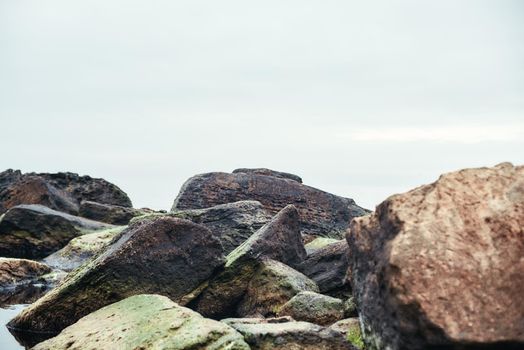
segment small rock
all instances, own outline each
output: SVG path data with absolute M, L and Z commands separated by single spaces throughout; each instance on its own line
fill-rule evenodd
M 45 275 L 51 272 L 52 270 L 49 266 L 35 261 L 23 259 L 9 258 L 0 258 L 0 291 L 8 288 L 12 288 L 22 284 L 28 284 Z
M 365 348 L 362 338 L 359 319 L 356 317 L 352 318 L 349 318 L 341 320 L 335 323 L 328 328 L 339 332 L 344 335 L 349 342 L 356 348 L 360 350 Z
M 297 294 L 281 307 L 278 312 L 278 316 L 289 316 L 296 320 L 309 322 L 322 325 L 329 325 L 344 318 L 344 304 L 342 300 L 328 296 L 309 291 L 304 291 Z
M 81 201 L 79 209 L 79 216 L 98 221 L 116 225 L 127 225 L 132 218 L 154 212 L 149 209 L 136 209 L 128 207 L 106 204 L 90 201 Z
M 332 243 L 335 243 L 340 241 L 340 240 L 332 238 L 324 237 L 317 237 L 309 241 L 306 245 L 305 243 L 305 248 L 308 255 L 309 255 L 321 248 L 322 248 Z

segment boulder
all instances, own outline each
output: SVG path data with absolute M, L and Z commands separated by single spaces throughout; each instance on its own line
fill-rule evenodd
M 297 294 L 293 297 L 281 307 L 279 309 L 278 316 L 289 316 L 296 320 L 309 322 L 321 325 L 329 325 L 344 318 L 344 304 L 342 300 L 321 294 L 309 291 L 304 291 Z
M 192 294 L 192 299 L 188 301 L 188 306 L 196 310 L 204 316 L 218 319 L 221 318 L 234 316 L 238 304 L 242 299 L 249 283 L 260 266 L 260 262 L 265 259 L 273 259 L 289 264 L 299 264 L 306 255 L 300 236 L 298 228 L 298 212 L 293 206 L 288 206 L 281 211 L 268 223 L 261 228 L 246 241 L 227 256 L 224 268 Z
M 102 308 L 82 318 L 77 322 L 63 330 L 59 335 L 35 346 L 32 350 L 65 350 L 98 349 L 171 349 L 176 350 L 213 349 L 250 350 L 242 335 L 232 328 L 224 323 L 204 318 L 196 312 L 176 304 L 164 296 L 156 295 L 136 295 Z
M 136 209 L 128 207 L 106 204 L 90 201 L 81 201 L 78 215 L 87 218 L 98 221 L 116 225 L 127 225 L 132 218 L 154 212 L 149 209 Z
M 276 171 L 270 169 L 264 168 L 238 168 L 240 169 L 236 169 L 231 173 L 235 174 L 238 173 L 251 174 L 262 175 L 292 180 L 302 184 L 302 178 L 297 175 L 284 172 Z
M 281 318 L 275 319 L 249 318 L 229 318 L 221 321 L 234 328 L 243 335 L 245 340 L 253 350 L 348 350 L 355 349 L 344 337 L 341 333 L 321 326 L 306 322 L 300 322 L 290 321 Z
M 368 348 L 375 349 L 470 348 L 494 349 L 524 348 L 524 299 L 521 294 L 524 289 L 524 167 L 505 163 L 491 168 L 467 169 L 442 175 L 437 181 L 402 194 L 391 196 L 378 206 L 374 214 L 353 220 L 347 239 L 351 250 L 353 285 L 363 327 L 363 335 Z
M 346 276 L 349 266 L 349 248 L 346 240 L 341 240 L 336 242 L 331 243 L 313 251 L 301 264 L 297 266 L 298 270 L 316 282 L 320 289 L 320 293 L 350 294 L 350 287 Z M 346 293 L 343 293 L 345 288 Z
M 136 294 L 151 293 L 164 295 L 176 302 L 210 277 L 215 269 L 223 264 L 224 260 L 220 243 L 207 228 L 186 220 L 169 217 L 159 217 L 133 223 L 123 232 L 121 238 L 96 258 L 69 275 L 63 283 L 21 313 L 9 323 L 10 329 L 34 332 L 45 332 L 52 336 L 81 318 L 102 307 Z
M 296 206 L 300 214 L 300 229 L 302 233 L 339 238 L 343 238 L 344 233 L 353 217 L 364 215 L 369 212 L 360 207 L 351 199 L 341 197 L 304 185 L 297 181 L 279 176 L 274 176 L 274 173 L 261 174 L 256 172 L 249 172 L 226 173 L 209 173 L 195 176 L 186 181 L 174 202 L 172 210 L 205 208 L 221 204 L 245 200 L 255 200 L 260 202 L 270 213 L 274 215 L 287 205 L 292 204 Z
M 352 345 L 358 349 L 364 349 L 364 345 L 361 334 L 360 327 L 360 323 L 358 317 L 352 317 L 354 318 L 349 318 L 341 320 L 331 325 L 329 328 L 335 331 L 341 332 Z
M 18 205 L 8 210 L 0 219 L 0 256 L 8 257 L 27 258 L 31 259 L 44 257 L 52 253 L 66 245 L 70 240 L 85 233 L 109 228 L 114 226 L 107 224 L 98 222 L 57 211 L 41 205 Z
M 22 204 L 40 204 L 56 210 L 63 211 L 74 215 L 78 214 L 79 207 L 81 200 L 87 200 L 107 204 L 131 207 L 131 201 L 123 191 L 116 186 L 102 179 L 93 178 L 72 173 L 57 173 L 53 174 L 43 173 L 29 173 L 23 174 L 18 170 L 9 170 L 0 173 L 0 214 L 5 212 L 12 207 Z
M 246 292 L 237 309 L 237 316 L 242 317 L 261 316 L 266 317 L 271 316 L 275 316 L 281 307 L 293 297 L 303 291 L 318 291 L 318 285 L 304 275 L 288 266 L 274 260 L 267 259 L 261 262 L 253 277 L 248 284 Z
M 43 262 L 52 267 L 66 271 L 72 271 L 102 252 L 112 244 L 116 239 L 120 237 L 126 226 L 119 226 L 79 236 L 73 239 L 63 248 L 43 259 Z
M 8 258 L 0 258 L 0 292 L 5 289 L 12 288 L 22 284 L 28 284 L 42 276 L 51 272 L 52 270 L 49 266 L 32 260 Z
M 213 233 L 221 242 L 224 249 L 224 253 L 228 254 L 245 241 L 264 225 L 270 221 L 272 216 L 264 208 L 260 202 L 254 201 L 240 201 L 232 203 L 223 204 L 203 209 L 191 209 L 179 211 L 172 214 L 177 217 L 188 219 L 196 223 L 202 224 L 209 228 Z

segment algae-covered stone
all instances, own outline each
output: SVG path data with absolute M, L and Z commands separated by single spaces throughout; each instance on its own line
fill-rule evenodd
M 318 238 L 313 238 L 311 241 L 306 244 L 305 243 L 305 248 L 308 255 L 319 249 L 324 247 L 329 244 L 339 242 L 340 240 L 332 238 L 324 237 L 316 237 Z
M 349 341 L 356 347 L 361 350 L 364 346 L 361 334 L 360 327 L 360 320 L 356 317 L 352 317 L 354 318 L 349 318 L 338 321 L 330 326 L 329 328 L 339 332 L 343 334 L 346 338 Z
M 102 222 L 118 225 L 127 225 L 132 218 L 153 212 L 151 209 L 135 209 L 135 208 L 106 204 L 90 201 L 81 201 L 79 209 L 79 216 Z
M 222 264 L 224 260 L 220 243 L 207 228 L 189 221 L 170 217 L 161 217 L 142 221 L 132 224 L 123 232 L 122 237 L 98 257 L 72 273 L 62 284 L 25 310 L 9 323 L 9 327 L 25 331 L 57 333 L 82 317 L 102 307 L 136 294 L 150 293 L 166 295 L 176 302 L 210 277 L 215 269 Z
M 288 321 L 282 318 L 276 319 L 256 319 L 252 318 L 244 319 L 237 319 L 231 318 L 222 320 L 222 321 L 234 328 L 243 335 L 245 340 L 253 350 L 348 350 L 355 349 L 344 337 L 341 333 L 321 326 L 306 322 L 302 322 Z
M 58 250 L 64 246 L 72 239 L 86 233 L 109 228 L 114 226 L 111 225 L 75 216 L 54 210 L 41 205 L 19 205 L 8 210 L 2 217 L 0 223 L 0 256 L 23 258 L 42 258 Z
M 76 268 L 103 251 L 121 234 L 126 227 L 124 226 L 117 227 L 111 228 L 105 230 L 83 235 L 73 239 L 64 247 L 58 251 L 45 258 L 44 262 L 50 266 L 61 269 L 65 271 L 70 271 Z
M 329 325 L 344 318 L 344 304 L 342 300 L 313 292 L 305 291 L 299 293 L 292 298 L 279 309 L 278 316 L 289 316 L 296 320 L 310 322 L 322 325 Z
M 197 313 L 187 308 L 180 306 L 163 296 L 157 295 L 137 295 L 105 307 L 82 318 L 77 322 L 63 330 L 59 335 L 35 346 L 32 350 L 72 350 L 95 349 L 153 349 L 194 350 L 198 349 L 219 350 L 246 350 L 250 349 L 239 332 L 224 323 L 204 318 Z
M 318 287 L 315 282 L 311 280 L 304 275 L 288 266 L 276 261 L 267 259 L 261 262 L 256 272 L 247 287 L 246 293 L 238 306 L 237 315 L 241 317 L 260 315 L 265 317 L 276 315 L 281 306 L 283 305 L 297 294 L 304 291 L 318 291 Z

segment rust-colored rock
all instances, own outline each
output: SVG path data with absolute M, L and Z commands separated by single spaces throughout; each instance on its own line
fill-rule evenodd
M 208 173 L 195 176 L 186 181 L 174 202 L 172 210 L 190 209 L 211 207 L 216 205 L 244 200 L 255 200 L 261 202 L 265 208 L 274 215 L 287 205 L 292 204 L 296 206 L 300 214 L 300 228 L 302 233 L 342 238 L 352 218 L 366 214 L 368 211 L 360 207 L 351 199 L 340 197 L 302 184 L 295 178 L 291 179 L 289 174 L 285 176 L 281 173 L 266 169 L 262 173 L 261 170 L 240 169 L 233 173 Z
M 389 198 L 377 207 L 373 215 L 353 220 L 347 239 L 351 250 L 354 293 L 357 299 L 365 339 L 370 349 L 423 349 L 435 347 L 469 349 L 499 349 L 524 348 L 524 166 L 515 167 L 507 162 L 492 168 L 467 169 L 443 175 L 435 182 Z

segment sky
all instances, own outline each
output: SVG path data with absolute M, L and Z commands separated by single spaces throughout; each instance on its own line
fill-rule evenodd
M 125 190 L 138 208 L 169 209 L 183 182 L 195 174 L 214 171 L 229 172 L 238 167 L 265 167 L 300 175 L 306 184 L 352 199 L 370 209 L 389 196 L 435 180 L 442 173 L 468 167 L 489 166 L 506 161 L 524 165 L 524 2 L 519 0 L 365 1 L 242 1 L 238 0 L 140 1 L 0 0 L 0 171 L 9 168 L 40 172 L 68 171 L 107 179 Z

